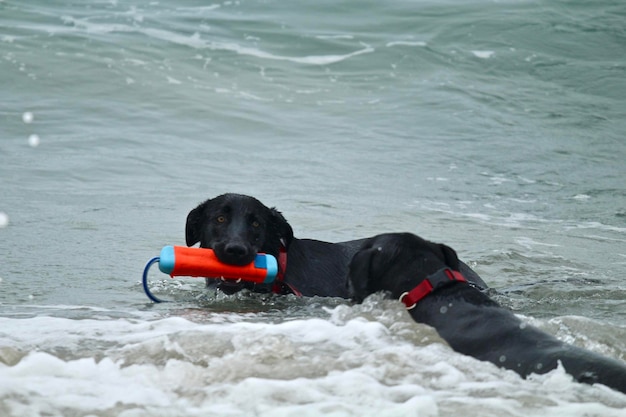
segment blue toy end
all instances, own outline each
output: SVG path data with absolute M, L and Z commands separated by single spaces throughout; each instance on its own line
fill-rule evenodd
M 159 266 L 160 271 L 166 274 L 171 274 L 174 268 L 175 264 L 175 258 L 174 247 L 169 245 L 164 247 L 161 251 L 160 255 Z
M 278 273 L 278 264 L 276 259 L 274 256 L 267 254 L 257 254 L 254 263 L 256 268 L 266 269 L 266 277 L 264 283 L 269 283 L 273 282 L 276 277 Z

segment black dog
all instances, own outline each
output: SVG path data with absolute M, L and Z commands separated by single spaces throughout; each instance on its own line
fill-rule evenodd
M 543 373 L 555 368 L 560 360 L 566 370 L 579 381 L 589 383 L 599 382 L 626 393 L 626 368 L 624 364 L 563 343 L 551 336 L 521 322 L 514 314 L 500 306 L 480 291 L 487 287 L 480 277 L 459 259 L 454 250 L 444 245 L 426 241 L 412 234 L 388 234 L 366 239 L 337 243 L 295 238 L 291 227 L 277 210 L 267 207 L 252 197 L 235 194 L 226 194 L 206 201 L 190 212 L 187 218 L 186 239 L 188 247 L 200 242 L 200 247 L 212 248 L 222 262 L 235 265 L 251 263 L 258 252 L 272 254 L 279 260 L 279 284 L 269 285 L 218 281 L 218 287 L 228 294 L 245 288 L 259 292 L 294 293 L 298 295 L 352 298 L 360 302 L 367 296 L 378 291 L 388 291 L 395 297 L 401 297 L 415 321 L 432 325 L 454 350 L 515 371 L 524 377 L 532 373 Z
M 309 239 L 298 239 L 294 237 L 292 229 L 280 212 L 273 208 L 268 208 L 255 198 L 237 194 L 224 194 L 201 204 L 188 214 L 186 228 L 186 242 L 189 247 L 200 242 L 200 247 L 213 249 L 222 262 L 235 265 L 245 265 L 253 261 L 257 253 L 268 253 L 279 259 L 279 285 L 269 285 L 227 281 L 219 282 L 218 287 L 226 293 L 233 293 L 244 288 L 259 292 L 293 293 L 306 296 L 322 296 L 350 298 L 348 279 L 350 261 L 366 239 L 337 243 L 332 243 Z M 481 278 L 461 261 L 461 269 L 468 279 L 481 288 L 487 288 Z M 208 285 L 216 280 L 207 280 Z
M 545 373 L 557 367 L 559 360 L 567 372 L 580 382 L 589 383 L 600 383 L 626 393 L 626 364 L 562 342 L 536 328 L 526 325 L 510 311 L 503 308 L 465 280 L 459 272 L 459 261 L 454 250 L 444 245 L 432 243 L 408 233 L 379 235 L 366 241 L 351 262 L 350 274 L 353 296 L 358 301 L 377 291 L 387 291 L 404 302 L 413 320 L 433 326 L 455 351 L 516 371 L 524 377 L 532 373 Z

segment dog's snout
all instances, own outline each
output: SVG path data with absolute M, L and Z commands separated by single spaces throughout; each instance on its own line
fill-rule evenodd
M 226 254 L 234 258 L 245 258 L 247 257 L 249 252 L 247 247 L 245 245 L 238 243 L 230 243 L 226 245 L 225 250 Z
M 242 266 L 253 262 L 256 255 L 256 248 L 247 244 L 248 243 L 238 240 L 217 243 L 213 247 L 215 254 L 220 261 L 227 264 Z

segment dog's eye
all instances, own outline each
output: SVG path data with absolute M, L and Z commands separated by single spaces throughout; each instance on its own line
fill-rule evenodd
M 257 228 L 261 225 L 260 224 L 259 222 L 255 220 L 255 221 L 252 222 L 252 226 L 255 228 Z
M 218 216 L 216 220 L 217 220 L 218 223 L 224 223 L 226 221 L 226 217 L 222 215 L 223 216 Z

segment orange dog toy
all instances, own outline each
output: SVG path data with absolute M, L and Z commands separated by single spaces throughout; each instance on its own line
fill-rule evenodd
M 234 279 L 239 279 L 250 282 L 268 284 L 274 281 L 278 273 L 278 265 L 275 257 L 267 254 L 257 254 L 255 260 L 248 265 L 240 266 L 235 266 L 223 263 L 219 260 L 212 249 L 186 247 L 182 246 L 165 246 L 161 251 L 160 256 L 150 260 L 144 269 L 143 280 L 143 286 L 147 296 L 154 302 L 163 302 L 151 293 L 147 284 L 148 269 L 158 261 L 161 272 L 168 274 L 172 277 L 181 276 Z

